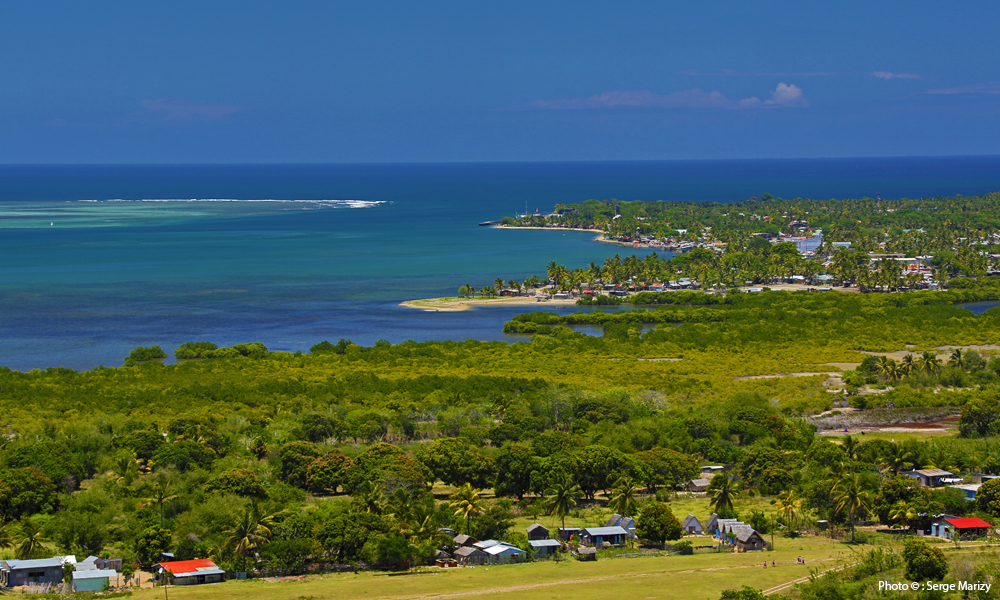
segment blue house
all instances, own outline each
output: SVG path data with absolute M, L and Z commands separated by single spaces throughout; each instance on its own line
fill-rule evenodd
M 585 528 L 580 531 L 580 538 L 583 543 L 587 545 L 596 547 L 607 543 L 612 546 L 619 546 L 624 544 L 629 535 L 627 531 L 621 527 L 617 526 L 611 527 L 597 527 Z
M 562 546 L 557 540 L 549 539 L 543 539 L 541 540 L 529 540 L 528 543 L 531 547 L 533 553 L 536 558 L 544 558 L 552 555 Z
M 974 501 L 976 497 L 976 493 L 982 484 L 961 484 L 957 485 L 948 486 L 950 487 L 958 489 L 963 492 L 966 500 L 970 501 Z

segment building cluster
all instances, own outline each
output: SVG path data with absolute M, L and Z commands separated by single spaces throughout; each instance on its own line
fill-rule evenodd
M 64 583 L 66 564 L 72 565 L 71 585 L 74 592 L 95 591 L 102 591 L 121 584 L 122 559 L 109 559 L 90 556 L 80 561 L 73 555 L 39 559 L 21 560 L 15 559 L 0 561 L 0 587 L 11 588 L 27 586 L 36 586 L 42 589 L 49 589 Z

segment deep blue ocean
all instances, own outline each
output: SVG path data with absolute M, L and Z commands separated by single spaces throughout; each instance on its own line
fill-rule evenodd
M 120 365 L 132 347 L 159 344 L 169 353 L 186 340 L 208 340 L 223 345 L 260 340 L 273 350 L 304 351 L 319 341 L 346 338 L 367 346 L 378 340 L 521 340 L 501 333 L 502 323 L 525 308 L 485 308 L 453 313 L 431 313 L 398 307 L 402 300 L 453 295 L 461 284 L 487 285 L 499 276 L 507 280 L 542 273 L 550 260 L 581 267 L 630 250 L 593 241 L 593 233 L 493 229 L 476 225 L 481 221 L 587 199 L 737 201 L 766 192 L 782 197 L 842 198 L 880 195 L 884 198 L 963 195 L 1000 191 L 1000 157 L 495 164 L 167 166 L 0 166 L 0 365 L 22 370 L 60 365 L 78 369 Z M 143 200 L 224 199 L 242 202 L 134 202 Z M 266 199 L 328 202 L 248 203 Z

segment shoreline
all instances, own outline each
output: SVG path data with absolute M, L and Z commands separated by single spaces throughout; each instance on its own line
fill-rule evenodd
M 511 306 L 575 306 L 578 298 L 564 299 L 553 299 L 538 301 L 536 296 L 518 296 L 514 297 L 472 298 L 446 297 L 409 300 L 400 303 L 396 306 L 433 312 L 450 312 L 463 311 L 478 306 L 506 305 Z M 802 284 L 776 284 L 769 286 L 745 286 L 738 288 L 744 290 L 750 287 L 768 287 L 772 291 L 783 291 L 788 292 L 807 291 L 818 286 L 810 286 Z M 856 287 L 852 288 L 833 287 L 828 291 L 850 293 L 860 293 Z M 641 308 L 654 309 L 662 305 L 634 305 L 628 302 L 622 302 L 621 306 L 631 306 Z M 701 290 L 666 290 L 652 293 L 671 293 L 679 291 L 694 291 L 704 293 L 712 293 Z M 603 308 L 599 306 L 594 308 Z
M 479 306 L 493 306 L 497 305 L 516 306 L 542 305 L 547 306 L 575 306 L 576 298 L 570 299 L 554 299 L 538 301 L 535 296 L 520 296 L 516 297 L 482 298 L 461 298 L 453 297 L 421 299 L 405 301 L 397 305 L 401 307 L 422 310 L 428 312 L 455 312 L 467 310 Z
M 662 246 L 641 242 L 626 242 L 605 238 L 606 232 L 600 229 L 586 228 L 549 227 L 529 226 L 517 226 L 493 225 L 493 229 L 502 229 L 513 230 L 522 229 L 531 230 L 564 231 L 593 232 L 599 234 L 593 241 L 633 248 L 639 248 L 658 249 L 669 252 L 678 252 Z

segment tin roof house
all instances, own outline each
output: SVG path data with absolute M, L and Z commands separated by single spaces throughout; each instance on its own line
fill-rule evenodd
M 531 540 L 545 540 L 549 539 L 549 529 L 540 524 L 536 523 L 529 526 L 526 530 L 528 539 Z
M 155 566 L 161 568 L 172 577 L 174 585 L 191 585 L 222 582 L 224 578 L 225 572 L 209 559 L 195 559 L 197 560 L 162 562 Z
M 0 584 L 4 587 L 13 587 L 31 584 L 57 584 L 63 581 L 63 564 L 58 558 L 47 558 L 45 559 L 19 560 L 8 560 L 0 561 Z
M 932 468 L 930 469 L 924 469 L 900 472 L 902 474 L 917 480 L 920 486 L 927 487 L 938 487 L 944 483 L 940 480 L 953 476 L 953 473 L 939 469 Z
M 85 569 L 80 571 L 74 571 L 72 575 L 73 589 L 76 592 L 93 591 L 102 591 L 108 589 L 113 581 L 117 584 L 118 578 L 118 572 L 112 569 Z
M 614 527 L 595 527 L 585 528 L 580 531 L 580 538 L 583 543 L 589 546 L 597 547 L 606 543 L 611 546 L 619 546 L 624 544 L 629 535 L 627 531 L 621 527 L 616 526 Z
M 986 535 L 993 526 L 981 519 L 977 518 L 946 518 L 933 522 L 931 528 L 931 535 L 955 540 L 977 538 Z

